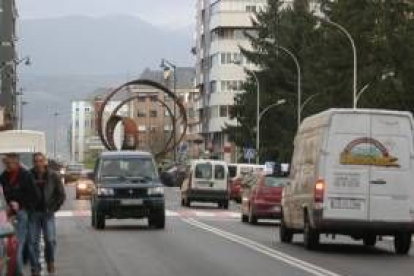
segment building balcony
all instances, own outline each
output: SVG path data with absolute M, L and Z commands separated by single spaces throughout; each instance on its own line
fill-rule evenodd
M 227 27 L 241 28 L 245 27 L 248 28 L 252 26 L 252 19 L 251 21 L 252 14 L 250 13 L 238 11 L 227 11 L 223 12 L 218 12 L 212 15 L 211 18 L 210 25 L 210 29 L 213 30 L 218 28 Z

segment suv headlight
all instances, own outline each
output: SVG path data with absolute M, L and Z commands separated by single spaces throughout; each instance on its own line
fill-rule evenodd
M 162 187 L 151 187 L 153 188 L 149 188 L 148 191 L 148 195 L 163 195 L 164 193 L 164 188 Z
M 110 188 L 98 188 L 97 194 L 100 196 L 114 196 L 114 189 Z

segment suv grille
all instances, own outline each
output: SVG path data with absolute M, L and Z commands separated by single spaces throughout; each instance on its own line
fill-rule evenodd
M 123 188 L 121 189 L 115 189 L 115 197 L 120 198 L 132 198 L 145 197 L 147 194 L 147 189 L 143 188 Z

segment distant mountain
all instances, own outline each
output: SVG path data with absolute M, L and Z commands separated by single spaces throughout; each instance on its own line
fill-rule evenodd
M 68 128 L 70 124 L 70 104 L 72 100 L 85 98 L 98 88 L 107 87 L 115 87 L 124 82 L 138 77 L 146 67 L 158 69 L 161 58 L 165 57 L 175 62 L 179 66 L 188 66 L 193 64 L 193 58 L 190 53 L 192 45 L 193 31 L 191 25 L 187 28 L 175 30 L 161 29 L 145 22 L 136 17 L 116 15 L 97 18 L 78 16 L 57 18 L 24 20 L 20 22 L 19 35 L 19 55 L 30 55 L 33 61 L 31 67 L 20 66 L 19 86 L 24 88 L 24 99 L 30 103 L 24 107 L 25 128 L 47 131 L 49 149 L 51 149 L 53 136 L 53 114 L 56 110 L 61 114 L 58 119 L 58 134 L 59 154 L 67 157 L 68 147 Z
M 193 31 L 192 26 L 183 29 L 173 30 L 156 27 L 136 17 L 125 15 L 113 15 L 111 16 L 96 17 L 74 16 L 55 18 L 22 20 L 19 27 L 20 47 L 19 51 L 23 55 L 30 55 L 33 60 L 33 66 L 24 70 L 30 73 L 34 72 L 38 75 L 61 74 L 121 74 L 132 73 L 137 74 L 146 67 L 158 66 L 162 57 L 171 59 L 179 65 L 191 65 L 193 61 L 190 52 L 193 42 Z

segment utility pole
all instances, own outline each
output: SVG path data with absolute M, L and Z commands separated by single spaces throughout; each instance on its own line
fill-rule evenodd
M 54 131 L 53 148 L 53 156 L 56 161 L 57 155 L 57 119 L 59 115 L 58 111 L 53 114 L 54 118 Z

